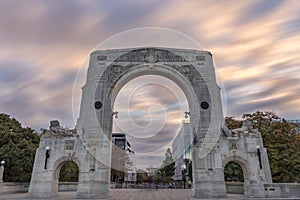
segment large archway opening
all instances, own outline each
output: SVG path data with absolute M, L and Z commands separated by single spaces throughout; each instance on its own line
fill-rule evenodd
M 181 89 L 186 97 L 189 107 L 181 116 L 185 115 L 189 118 L 190 124 L 191 135 L 190 139 L 192 144 L 193 171 L 193 197 L 207 197 L 212 195 L 211 189 L 219 188 L 213 196 L 225 196 L 225 185 L 220 162 L 206 164 L 208 159 L 214 160 L 212 148 L 215 148 L 220 134 L 220 127 L 223 121 L 220 97 L 219 93 L 220 89 L 215 81 L 214 72 L 210 53 L 187 50 L 177 50 L 174 52 L 168 49 L 152 48 L 139 48 L 137 49 L 104 51 L 96 51 L 91 54 L 91 63 L 88 75 L 88 82 L 83 89 L 82 111 L 78 120 L 78 128 L 81 138 L 91 155 L 89 159 L 90 165 L 85 167 L 90 169 L 95 173 L 101 174 L 97 177 L 87 177 L 93 181 L 93 187 L 87 187 L 97 196 L 107 196 L 109 185 L 112 145 L 111 144 L 113 125 L 113 119 L 117 116 L 121 119 L 121 113 L 114 106 L 116 98 L 121 88 L 127 83 L 137 77 L 148 75 L 162 76 L 176 83 Z M 158 131 L 151 134 L 146 137 L 134 137 L 139 140 L 143 140 L 151 138 L 152 142 L 150 149 L 143 146 L 143 153 L 153 153 L 149 156 L 145 156 L 149 164 L 148 170 L 150 175 L 154 171 L 153 166 L 154 158 L 152 157 L 154 150 L 161 150 L 163 131 Z M 201 187 L 208 181 L 200 179 L 207 169 L 214 172 L 208 174 L 211 186 L 205 187 Z M 78 192 L 78 196 L 83 196 L 86 187 L 83 183 L 79 185 L 83 192 Z M 139 130 L 151 130 L 146 122 L 144 126 L 140 126 Z M 162 126 L 154 126 L 155 130 L 167 127 L 166 123 L 162 123 Z M 155 110 L 160 110 L 160 106 L 152 106 L 150 110 Z M 153 183 L 153 179 L 149 179 L 148 184 Z M 138 125 L 143 124 L 143 122 L 132 123 Z M 96 186 L 101 189 L 93 191 Z M 217 155 L 216 159 L 221 159 Z M 105 60 L 110 62 L 101 62 Z M 192 63 L 189 61 L 196 61 Z
M 187 179 L 186 175 L 189 170 L 183 171 L 184 169 L 191 169 L 191 156 L 187 149 L 191 149 L 190 144 L 190 129 L 185 127 L 189 126 L 190 116 L 185 112 L 189 112 L 188 102 L 184 92 L 176 83 L 165 76 L 154 74 L 148 74 L 135 77 L 125 83 L 117 94 L 113 103 L 113 112 L 112 147 L 110 178 L 110 188 L 167 188 L 172 187 L 176 188 L 183 187 L 180 183 Z M 186 160 L 187 165 L 183 166 L 182 160 Z

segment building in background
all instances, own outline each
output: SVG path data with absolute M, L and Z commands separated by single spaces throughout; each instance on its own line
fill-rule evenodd
M 135 153 L 132 149 L 130 144 L 127 140 L 126 142 L 125 159 L 125 175 L 124 179 L 125 183 L 125 187 L 132 187 L 136 184 L 137 180 L 136 165 Z
M 135 158 L 135 154 L 126 138 L 126 134 L 122 133 L 113 133 L 112 136 L 112 144 L 111 177 L 111 182 L 115 183 L 116 188 L 122 188 L 124 181 L 126 187 L 130 186 L 135 184 L 136 180 Z
M 175 175 L 173 176 L 173 180 L 177 182 L 180 187 L 185 188 L 189 187 L 191 186 L 192 176 L 192 169 L 191 150 L 191 146 L 190 133 L 191 135 L 190 125 L 188 121 L 183 121 L 182 127 L 173 142 L 172 145 L 173 158 L 175 162 Z
M 146 171 L 148 175 L 149 176 L 153 176 L 157 175 L 159 168 L 151 166 L 147 168 L 146 167 Z

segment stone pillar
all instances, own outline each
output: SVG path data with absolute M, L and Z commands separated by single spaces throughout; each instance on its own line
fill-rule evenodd
M 93 131 L 89 131 L 89 135 L 94 135 L 95 137 L 90 138 L 87 144 L 88 150 L 82 163 L 80 172 L 79 177 L 78 190 L 77 188 L 76 198 L 81 199 L 108 199 L 109 193 L 109 179 L 110 169 L 109 165 L 110 161 L 110 145 L 106 146 L 105 138 L 103 137 L 103 133 L 92 134 Z M 93 145 L 95 142 L 97 145 Z
M 34 166 L 30 184 L 28 194 L 28 198 L 51 198 L 56 196 L 57 195 L 53 193 L 53 171 L 54 170 L 49 167 L 48 166 L 46 170 L 45 167 L 45 160 L 46 152 L 45 148 L 38 148 L 36 152 Z M 50 164 L 49 161 L 48 164 Z
M 102 179 L 101 174 L 103 174 L 104 173 L 100 171 L 102 170 L 96 170 L 98 171 L 82 172 L 80 174 L 80 180 L 78 184 L 78 190 L 77 188 L 76 198 L 81 199 L 108 199 L 109 190 L 108 189 L 108 182 L 103 180 L 100 179 Z
M 261 176 L 262 169 L 259 168 L 258 156 L 257 155 L 249 158 L 248 156 L 249 162 L 249 167 L 250 171 L 249 175 L 250 191 L 250 197 L 261 198 L 265 198 L 264 187 Z
M 269 162 L 267 151 L 267 149 L 265 148 L 261 148 L 261 153 L 262 165 L 262 169 L 264 173 L 264 177 L 265 177 L 264 183 L 272 183 L 272 179 L 270 167 Z
M 213 149 L 205 158 L 201 158 L 197 157 L 199 150 L 198 148 L 194 150 L 193 157 L 193 190 L 192 195 L 193 199 L 199 199 L 218 198 L 222 198 L 226 197 L 226 190 L 223 171 L 221 162 L 221 158 Z

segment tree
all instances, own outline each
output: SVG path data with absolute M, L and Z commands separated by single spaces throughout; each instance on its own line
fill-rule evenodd
M 242 126 L 242 122 L 241 120 L 237 120 L 233 118 L 235 117 L 226 117 L 225 120 L 227 125 L 230 130 L 237 129 L 235 128 L 240 128 Z
M 172 176 L 174 176 L 175 164 L 174 159 L 173 161 L 172 154 L 170 148 L 168 148 L 166 153 L 165 154 L 165 158 L 160 169 L 158 170 L 158 174 L 161 178 L 160 179 L 164 182 L 170 182 L 172 180 Z
M 269 111 L 256 111 L 255 113 L 249 114 L 243 114 L 242 118 L 246 120 L 248 120 L 252 122 L 253 126 L 253 128 L 257 128 L 258 130 L 262 135 L 264 144 L 265 144 L 266 146 L 269 141 L 266 139 L 270 137 L 269 136 L 273 137 L 274 130 L 275 132 L 276 130 L 273 126 L 276 122 L 280 124 L 281 123 L 281 119 L 276 113 Z
M 79 169 L 76 163 L 72 161 L 67 161 L 62 167 L 59 174 L 59 181 L 64 182 L 78 182 L 79 173 Z
M 244 182 L 244 177 L 242 168 L 236 163 L 231 161 L 227 163 L 224 169 L 224 177 L 226 182 L 234 181 L 235 182 Z
M 148 173 L 145 171 L 141 169 L 138 169 L 137 172 L 137 181 L 138 183 L 142 183 L 148 181 L 149 177 L 148 178 Z
M 23 128 L 20 123 L 15 119 L 6 114 L 1 113 L 0 116 L 0 159 L 5 161 L 5 168 L 3 177 L 4 181 L 9 182 L 26 182 L 30 181 L 32 171 L 34 162 L 34 158 L 36 150 L 39 144 L 39 136 L 33 129 L 29 128 Z

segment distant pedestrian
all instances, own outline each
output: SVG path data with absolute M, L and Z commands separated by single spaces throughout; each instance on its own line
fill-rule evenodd
M 155 186 L 156 192 L 158 190 L 159 186 L 159 180 L 157 180 L 159 179 L 155 180 Z
M 150 190 L 152 190 L 152 177 L 150 175 L 148 183 L 149 189 Z

